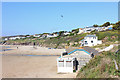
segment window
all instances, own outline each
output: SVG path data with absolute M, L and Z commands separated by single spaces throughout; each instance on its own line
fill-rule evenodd
M 93 41 L 90 42 L 93 43 Z
M 85 43 L 86 44 L 88 44 L 86 40 Z
M 66 67 L 72 67 L 72 61 L 66 61 Z
M 59 67 L 64 67 L 64 62 L 65 61 L 61 60 L 59 62 Z

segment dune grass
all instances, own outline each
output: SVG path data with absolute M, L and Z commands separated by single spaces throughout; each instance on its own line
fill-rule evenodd
M 120 58 L 120 52 L 116 54 L 114 52 L 108 51 L 110 52 L 103 52 L 96 56 L 91 60 L 90 61 L 90 62 L 85 65 L 87 66 L 82 67 L 79 72 L 77 76 L 77 78 L 120 78 L 120 65 L 119 67 L 120 61 L 119 62 Z M 119 70 L 116 70 L 114 62 L 114 60 L 116 60 L 119 68 Z M 114 49 L 117 48 L 116 46 Z

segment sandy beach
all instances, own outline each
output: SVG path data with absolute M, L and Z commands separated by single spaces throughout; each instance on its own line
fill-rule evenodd
M 61 55 L 61 53 L 65 52 L 65 49 L 51 49 L 44 47 L 35 46 L 35 48 L 32 47 L 34 46 L 27 46 L 13 45 L 3 45 L 8 47 L 10 47 L 6 49 L 13 49 L 9 51 L 3 51 L 2 53 L 0 52 L 2 54 L 25 54 L 38 55 Z M 18 47 L 18 48 L 17 49 L 17 47 Z
M 51 49 L 39 47 L 36 48 L 38 49 L 34 49 L 33 46 L 18 46 L 18 50 L 16 47 L 17 46 L 13 46 L 9 49 L 14 49 L 12 50 L 1 52 L 3 54 L 7 54 L 5 55 L 1 55 L 2 57 L 2 77 L 5 78 L 75 78 L 77 73 L 62 74 L 58 74 L 57 71 L 57 66 L 56 59 L 60 56 L 20 56 L 15 55 L 15 56 L 9 54 L 24 54 L 45 55 L 60 55 L 62 51 L 63 53 L 64 51 L 64 49 Z

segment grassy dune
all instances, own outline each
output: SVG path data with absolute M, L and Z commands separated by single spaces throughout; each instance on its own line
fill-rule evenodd
M 114 49 L 108 52 L 105 52 L 101 53 L 94 58 L 87 64 L 82 68 L 80 70 L 77 76 L 77 78 L 118 78 L 119 77 L 120 79 L 120 60 L 119 62 L 120 58 L 120 53 L 119 51 L 116 55 L 115 52 L 118 48 L 118 46 L 116 47 L 114 47 Z M 114 61 L 115 59 L 119 68 L 119 70 L 116 69 Z

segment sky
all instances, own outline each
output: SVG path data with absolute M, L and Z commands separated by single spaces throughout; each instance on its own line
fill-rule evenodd
M 64 30 L 65 31 L 70 31 L 73 29 L 79 28 L 83 28 L 87 26 L 91 26 L 95 24 L 101 25 L 106 22 L 109 22 L 114 23 L 118 21 L 118 3 L 116 2 L 3 2 L 2 5 L 2 36 L 22 35 L 26 35 L 29 34 L 29 35 L 45 33 L 50 33 Z M 60 16 L 63 15 L 63 17 Z

